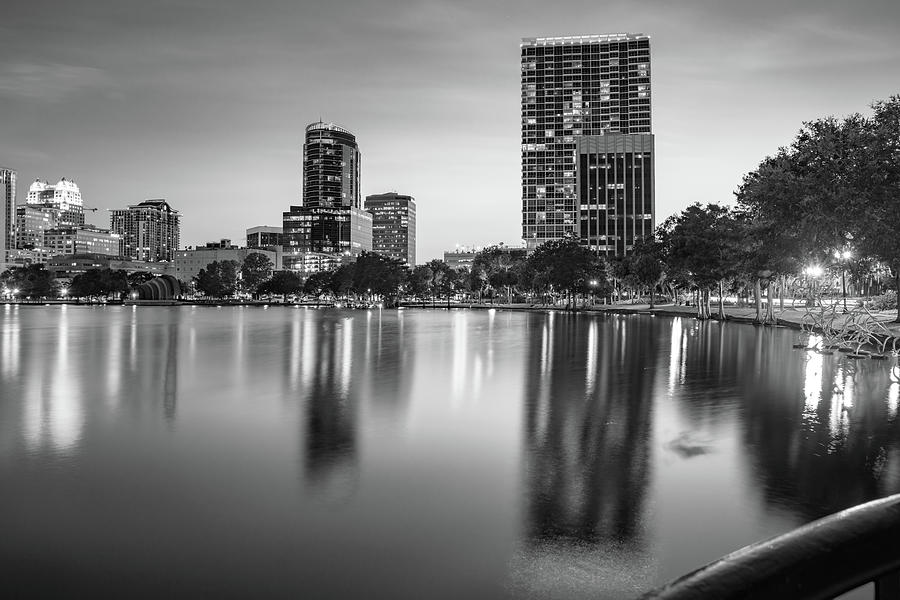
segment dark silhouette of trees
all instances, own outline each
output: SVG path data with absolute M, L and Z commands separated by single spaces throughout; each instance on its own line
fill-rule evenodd
M 254 252 L 247 255 L 243 261 L 240 270 L 241 288 L 255 297 L 257 295 L 259 286 L 271 276 L 274 265 L 268 256 L 258 252 Z
M 257 288 L 257 294 L 280 295 L 284 301 L 289 295 L 298 293 L 303 286 L 301 279 L 297 274 L 291 271 L 275 271 L 270 279 L 261 283 Z
M 128 292 L 129 288 L 128 275 L 124 270 L 114 270 L 107 268 L 101 269 L 91 269 L 74 277 L 69 288 L 69 296 L 76 298 L 98 298 L 104 296 L 120 296 Z
M 710 290 L 718 287 L 719 303 L 719 319 L 725 319 L 723 301 L 725 282 L 738 274 L 741 266 L 743 233 L 742 218 L 728 208 L 713 204 L 704 207 L 699 204 L 694 204 L 678 214 L 667 219 L 660 228 L 659 235 L 667 263 L 673 270 L 687 273 L 698 291 L 698 319 L 710 318 Z
M 594 252 L 580 244 L 577 240 L 570 238 L 547 241 L 536 249 L 528 256 L 524 279 L 530 283 L 530 287 L 538 291 L 558 291 L 567 295 L 567 305 L 574 303 L 574 295 L 578 292 L 585 292 L 591 280 L 606 281 L 606 270 L 604 261 Z
M 15 296 L 29 298 L 56 297 L 58 290 L 50 272 L 46 270 L 42 264 L 34 264 L 7 270 L 0 274 L 0 281 L 9 290 L 18 290 Z
M 215 261 L 207 265 L 206 269 L 201 269 L 195 279 L 197 289 L 207 296 L 213 298 L 223 298 L 231 296 L 235 293 L 237 286 L 239 262 L 231 260 Z

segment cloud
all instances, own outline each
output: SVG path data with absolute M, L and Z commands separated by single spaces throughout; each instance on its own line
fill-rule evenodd
M 0 96 L 15 97 L 52 102 L 57 102 L 77 93 L 105 85 L 109 82 L 109 77 L 99 68 L 52 63 L 39 64 L 19 62 L 0 65 Z

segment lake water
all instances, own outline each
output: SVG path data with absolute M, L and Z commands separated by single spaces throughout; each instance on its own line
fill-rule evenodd
M 350 311 L 277 307 L 45 307 L 0 305 L 0 579 L 4 588 L 64 596 L 376 598 L 629 598 L 747 544 L 858 503 L 900 491 L 899 371 L 895 361 L 861 361 L 794 350 L 797 331 L 661 317 L 452 310 Z

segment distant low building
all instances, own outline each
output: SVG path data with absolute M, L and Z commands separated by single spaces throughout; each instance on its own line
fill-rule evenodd
M 249 248 L 269 248 L 283 245 L 283 228 L 271 226 L 256 226 L 246 230 L 246 246 Z
M 55 256 L 48 259 L 45 264 L 47 270 L 51 272 L 56 279 L 70 279 L 91 269 L 101 269 L 108 268 L 114 270 L 123 270 L 129 273 L 136 272 L 145 272 L 154 275 L 174 275 L 174 265 L 167 263 L 136 261 L 129 260 L 123 257 L 118 257 L 96 254 L 77 254 L 79 255 Z
M 230 240 L 220 240 L 222 241 L 209 243 L 204 247 L 191 248 L 177 251 L 175 258 L 175 277 L 183 282 L 188 283 L 199 274 L 200 270 L 204 269 L 211 263 L 215 261 L 221 262 L 227 260 L 231 260 L 242 264 L 249 254 L 258 253 L 265 255 L 273 263 L 273 270 L 277 270 L 277 262 L 279 258 L 275 251 L 257 248 L 242 248 L 230 244 Z
M 479 246 L 474 246 L 470 247 L 458 247 L 453 251 L 444 251 L 444 261 L 451 269 L 463 269 L 470 270 L 477 254 L 486 249 Z M 496 246 L 502 252 L 509 255 L 511 259 L 524 259 L 527 254 L 527 249 L 522 246 L 507 246 L 501 243 Z
M 470 270 L 474 261 L 477 251 L 473 250 L 468 250 L 459 249 L 452 251 L 445 251 L 443 260 L 451 269 L 463 269 Z
M 79 227 L 59 227 L 48 229 L 44 232 L 44 248 L 50 256 L 62 255 L 95 254 L 117 257 L 122 256 L 122 239 L 118 234 L 90 225 L 84 225 Z

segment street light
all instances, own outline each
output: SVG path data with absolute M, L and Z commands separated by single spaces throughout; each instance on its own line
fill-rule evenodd
M 597 287 L 598 283 L 597 279 L 593 279 L 589 281 L 589 284 L 591 288 L 591 306 L 594 306 L 595 302 L 595 288 Z
M 807 303 L 807 306 L 816 307 L 816 288 L 817 278 L 823 274 L 824 270 L 820 265 L 810 265 L 804 269 L 804 273 L 812 279 L 810 288 L 811 290 L 811 299 L 812 304 Z

